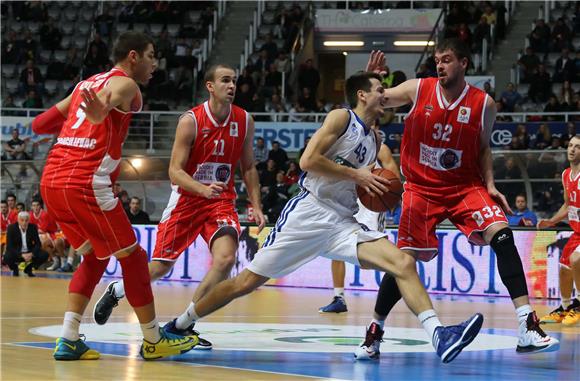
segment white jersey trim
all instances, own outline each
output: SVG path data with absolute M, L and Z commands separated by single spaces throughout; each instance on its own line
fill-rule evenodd
M 178 186 L 173 184 L 171 185 L 172 191 L 168 203 L 162 214 L 162 217 L 159 223 L 162 223 L 168 220 L 171 216 L 172 212 L 176 207 L 180 199 L 181 195 L 178 191 Z
M 227 125 L 229 121 L 232 114 L 232 107 L 233 106 L 229 105 L 229 112 L 225 120 L 221 125 L 214 119 L 211 111 L 209 107 L 209 101 L 205 101 L 203 105 L 207 115 L 210 120 L 215 127 L 222 127 Z
M 485 114 L 487 106 L 488 94 L 485 94 L 482 111 L 481 114 L 481 127 L 480 138 L 483 139 L 487 137 L 488 136 L 487 132 L 489 131 L 486 129 L 485 120 Z M 493 129 L 493 123 L 490 127 L 490 129 Z
M 450 111 L 455 109 L 463 99 L 466 95 L 469 89 L 469 85 L 466 81 L 466 84 L 462 92 L 458 98 L 457 98 L 453 104 L 449 105 L 449 103 L 443 95 L 441 91 L 441 87 L 440 86 L 439 81 L 437 81 L 436 88 L 436 92 L 437 98 L 440 108 L 449 110 Z

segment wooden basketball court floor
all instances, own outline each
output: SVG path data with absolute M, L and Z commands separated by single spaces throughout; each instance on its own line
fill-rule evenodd
M 14 278 L 4 272 L 1 278 L 1 362 L 0 379 L 5 380 L 222 380 L 291 380 L 324 379 L 351 380 L 544 380 L 556 379 L 564 381 L 580 380 L 580 326 L 544 325 L 548 332 L 561 340 L 561 348 L 558 352 L 524 356 L 515 354 L 516 326 L 514 311 L 509 300 L 502 298 L 433 296 L 435 306 L 443 323 L 455 324 L 477 311 L 483 313 L 486 319 L 480 336 L 451 364 L 442 365 L 415 318 L 401 302 L 396 306 L 387 323 L 380 361 L 358 362 L 353 360 L 352 351 L 363 336 L 374 306 L 375 292 L 347 292 L 348 313 L 340 314 L 318 314 L 317 309 L 331 300 L 331 290 L 265 287 L 219 311 L 196 326 L 215 345 L 212 351 L 195 350 L 183 355 L 147 363 L 139 358 L 139 326 L 127 302 L 123 300 L 106 326 L 96 326 L 91 317 L 94 299 L 84 317 L 80 333 L 85 333 L 90 346 L 102 353 L 101 360 L 92 361 L 58 362 L 51 357 L 55 338 L 59 336 L 69 277 L 38 273 L 37 278 L 20 277 Z M 164 323 L 176 316 L 188 304 L 196 283 L 158 282 L 154 287 L 159 320 Z M 534 303 L 539 315 L 555 307 L 555 302 L 538 301 Z M 94 295 L 100 295 L 109 281 L 104 279 L 97 287 Z

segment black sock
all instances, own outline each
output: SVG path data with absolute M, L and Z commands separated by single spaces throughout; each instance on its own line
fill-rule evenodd
M 496 254 L 498 270 L 501 280 L 506 287 L 512 300 L 522 296 L 528 295 L 527 284 L 521 260 L 514 242 L 513 233 L 510 228 L 504 228 L 495 234 L 490 243 Z
M 395 279 L 391 274 L 385 273 L 382 279 L 378 293 L 376 302 L 375 307 L 375 312 L 380 316 L 387 316 L 395 305 L 402 297 Z

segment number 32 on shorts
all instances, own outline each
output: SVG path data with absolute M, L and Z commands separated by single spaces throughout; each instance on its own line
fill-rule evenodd
M 486 206 L 479 211 L 475 211 L 472 215 L 473 218 L 480 227 L 484 222 L 484 220 L 489 219 L 495 216 L 498 217 L 504 217 L 503 213 L 499 206 L 495 205 L 491 206 L 493 207 L 487 206 Z

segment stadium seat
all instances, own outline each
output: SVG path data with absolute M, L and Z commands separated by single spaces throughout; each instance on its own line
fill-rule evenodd
M 167 26 L 167 30 L 170 37 L 175 37 L 178 35 L 180 27 L 180 25 L 176 24 L 168 24 Z
M 38 33 L 40 28 L 40 24 L 37 22 L 28 22 L 27 25 L 27 29 L 31 31 L 33 34 L 37 34 Z
M 40 65 L 36 65 L 36 66 L 40 71 L 43 78 L 46 78 L 47 70 L 47 68 L 48 66 L 44 64 L 38 64 Z
M 61 48 L 66 49 L 67 49 L 71 46 L 71 42 L 72 40 L 71 36 L 64 35 L 61 41 Z
M 9 79 L 14 77 L 15 75 L 15 70 L 16 66 L 12 64 L 2 64 L 1 67 L 2 72 L 2 76 L 6 79 Z
M 58 91 L 58 81 L 54 80 L 46 80 L 45 83 L 45 89 L 47 93 L 51 96 L 54 96 Z
M 51 56 L 52 56 L 52 52 L 49 50 L 41 50 L 39 54 L 41 62 L 46 63 L 50 62 Z
M 64 63 L 66 59 L 66 54 L 68 53 L 64 50 L 55 50 L 53 54 L 53 59 L 54 61 Z
M 147 26 L 146 24 L 141 23 L 137 23 L 133 25 L 133 30 L 139 32 L 146 32 Z
M 152 36 L 157 37 L 158 37 L 163 29 L 163 25 L 161 24 L 150 24 L 149 27 L 150 32 Z
M 118 33 L 123 33 L 128 30 L 128 24 L 126 23 L 118 23 L 115 28 Z
M 11 94 L 15 93 L 18 89 L 18 83 L 19 83 L 18 79 L 12 78 L 8 79 L 7 78 L 4 82 L 6 87 L 6 91 Z
M 80 22 L 76 24 L 76 31 L 85 36 L 89 34 L 90 30 L 92 25 L 82 22 Z
M 67 91 L 73 84 L 73 82 L 69 80 L 64 80 L 60 82 L 60 86 L 63 93 Z
M 71 7 L 67 7 L 64 12 L 64 16 L 66 21 L 69 22 L 75 22 L 77 19 L 77 11 L 76 9 Z

